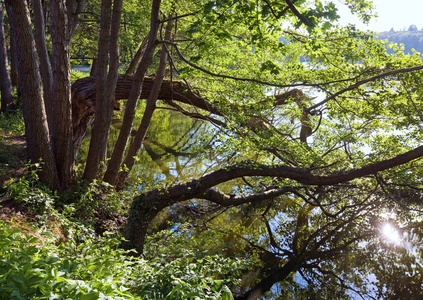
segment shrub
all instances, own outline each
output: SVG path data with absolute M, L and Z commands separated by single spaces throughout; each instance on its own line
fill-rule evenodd
M 51 192 L 47 187 L 38 180 L 38 173 L 41 169 L 42 162 L 32 164 L 26 164 L 26 169 L 28 174 L 27 177 L 23 177 L 16 181 L 13 181 L 3 188 L 7 188 L 8 194 L 9 197 L 15 200 L 19 203 L 26 206 L 31 209 L 42 215 L 47 211 L 51 210 L 53 205 L 55 196 Z

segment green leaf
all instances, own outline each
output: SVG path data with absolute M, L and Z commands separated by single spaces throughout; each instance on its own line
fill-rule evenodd
M 222 287 L 222 291 L 221 298 L 223 300 L 234 300 L 232 293 L 229 288 L 226 285 Z

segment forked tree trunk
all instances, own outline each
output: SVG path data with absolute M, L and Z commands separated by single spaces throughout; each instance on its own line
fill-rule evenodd
M 71 40 L 79 24 L 79 14 L 84 11 L 87 1 L 88 0 L 67 0 L 66 3 L 67 10 L 68 24 L 69 36 Z
M 42 91 L 42 85 L 39 71 L 38 58 L 36 52 L 29 12 L 26 1 L 8 0 L 4 1 L 9 7 L 8 11 L 9 15 L 10 25 L 14 32 L 17 43 L 19 78 L 26 135 L 27 139 L 27 148 L 31 161 L 35 163 L 40 159 L 44 162 L 43 169 L 40 175 L 40 179 L 49 185 L 52 190 L 59 188 L 59 183 L 56 166 L 50 142 Z
M 142 58 L 144 51 L 147 45 L 148 40 L 146 37 L 142 42 L 140 46 L 127 69 L 126 72 L 127 75 L 133 75 L 140 59 Z
M 8 68 L 7 55 L 6 45 L 5 40 L 3 20 L 3 5 L 0 1 L 0 76 L 1 80 L 0 81 L 1 103 L 1 111 L 4 112 L 6 111 L 8 106 L 12 104 L 13 100 L 12 93 L 12 89 L 10 77 Z

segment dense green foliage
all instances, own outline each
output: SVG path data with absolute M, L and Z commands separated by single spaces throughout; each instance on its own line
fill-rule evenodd
M 248 266 L 245 261 L 225 258 L 207 251 L 191 250 L 181 248 L 181 242 L 188 239 L 187 232 L 180 231 L 178 237 L 168 232 L 162 232 L 161 235 L 168 236 L 166 245 L 157 243 L 151 246 L 151 251 L 146 252 L 148 260 L 130 257 L 127 252 L 119 248 L 120 241 L 107 233 L 102 238 L 98 237 L 86 227 L 69 221 L 56 213 L 55 217 L 60 217 L 61 228 L 66 231 L 66 241 L 57 246 L 57 237 L 54 232 L 49 231 L 47 224 L 37 230 L 29 227 L 29 224 L 10 224 L 0 221 L 0 271 L 2 275 L 0 279 L 0 298 L 5 299 L 192 299 L 196 297 L 203 299 L 233 299 L 227 285 L 236 283 L 241 271 Z
M 20 111 L 14 111 L 16 112 L 5 113 L 1 113 L 0 116 L 0 124 L 1 136 L 6 135 L 4 136 L 13 135 L 19 135 L 24 134 L 25 130 L 22 115 Z
M 195 240 L 191 239 L 192 231 L 188 225 L 170 230 L 163 230 L 149 238 L 143 259 L 131 256 L 132 251 L 123 250 L 120 246 L 122 242 L 116 232 L 104 232 L 101 238 L 94 230 L 97 221 L 109 219 L 112 212 L 116 213 L 120 210 L 113 205 L 125 203 L 120 195 L 110 190 L 106 184 L 94 182 L 59 197 L 48 190 L 38 179 L 36 171 L 41 164 L 30 164 L 26 166 L 29 175 L 7 185 L 7 195 L 36 213 L 37 222 L 0 222 L 0 297 L 10 299 L 189 299 L 197 297 L 201 299 L 233 299 L 229 286 L 238 284 L 242 273 L 252 265 L 251 260 L 223 256 L 213 247 L 204 247 L 204 243 L 210 244 L 223 234 L 216 232 L 208 232 L 200 233 Z M 60 213 L 52 207 L 61 206 Z M 72 202 L 68 206 L 63 201 Z

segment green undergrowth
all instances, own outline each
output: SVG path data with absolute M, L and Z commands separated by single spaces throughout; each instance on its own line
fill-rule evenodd
M 42 161 L 25 165 L 25 176 L 18 178 L 3 186 L 2 198 L 13 200 L 32 212 L 26 216 L 9 222 L 0 219 L 0 299 L 210 299 L 233 299 L 230 288 L 238 285 L 243 270 L 247 270 L 251 263 L 246 259 L 224 257 L 211 247 L 199 247 L 199 245 L 210 244 L 214 239 L 212 231 L 206 231 L 204 236 L 198 235 L 193 239 L 193 229 L 189 226 L 181 226 L 176 230 L 163 230 L 147 238 L 144 253 L 141 257 L 121 248 L 123 240 L 120 234 L 121 228 L 112 226 L 108 223 L 99 231 L 97 225 L 103 221 L 110 221 L 116 216 L 124 216 L 126 207 L 130 202 L 132 195 L 114 192 L 112 187 L 100 181 L 89 183 L 81 182 L 62 194 L 53 193 L 39 181 L 38 175 L 42 165 Z M 9 132 L 18 132 L 20 127 L 9 127 Z
M 11 145 L 6 141 L 9 137 L 14 136 L 21 136 L 24 134 L 25 128 L 22 115 L 18 110 L 13 112 L 5 113 L 0 113 L 0 166 L 6 167 L 7 165 L 11 165 L 11 167 L 16 167 L 15 162 L 17 161 L 16 154 L 16 145 Z
M 68 216 L 83 222 L 89 225 L 94 225 L 98 222 L 113 218 L 114 216 L 123 214 L 125 205 L 130 201 L 128 192 L 116 192 L 111 185 L 104 182 L 95 180 L 90 183 L 83 181 L 79 182 L 61 194 L 53 193 L 40 181 L 38 175 L 42 167 L 42 162 L 36 163 L 29 163 L 25 165 L 26 175 L 3 186 L 6 197 L 12 199 L 22 205 L 34 211 L 40 215 L 44 215 L 54 208 L 57 208 Z
M 78 71 L 80 70 L 71 69 L 71 79 L 72 83 L 79 79 L 90 76 L 90 71 Z
M 121 200 L 118 194 L 110 195 L 107 185 L 97 182 L 77 188 L 63 195 L 59 195 L 52 193 L 38 181 L 37 173 L 42 163 L 27 165 L 27 176 L 13 182 L 5 187 L 7 197 L 32 210 L 36 216 L 29 219 L 7 222 L 0 220 L 0 286 L 0 299 L 200 299 L 234 299 L 229 287 L 238 285 L 242 272 L 250 267 L 248 260 L 233 258 L 226 258 L 210 248 L 197 246 L 214 240 L 213 232 L 206 231 L 204 236 L 192 238 L 193 230 L 190 226 L 181 226 L 177 229 L 161 231 L 147 238 L 144 255 L 140 257 L 131 252 L 121 248 L 123 240 L 115 228 L 100 235 L 95 227 L 96 219 L 119 209 L 116 204 Z
M 24 134 L 25 128 L 23 117 L 21 111 L 17 110 L 15 111 L 11 111 L 7 113 L 0 113 L 0 132 L 2 136 L 5 135 L 20 135 Z
M 92 231 L 80 224 L 70 222 L 56 213 L 55 217 L 60 219 L 66 235 L 66 241 L 58 243 L 58 237 L 44 226 L 35 226 L 27 224 L 6 223 L 0 219 L 0 275 L 0 299 L 173 299 L 234 299 L 227 285 L 236 283 L 236 275 L 247 266 L 243 260 L 225 258 L 221 256 L 187 249 L 183 250 L 177 255 L 170 255 L 168 246 L 162 245 L 147 245 L 147 249 L 155 249 L 146 255 L 149 259 L 134 257 L 127 251 L 120 248 L 121 239 L 114 234 L 106 233 L 99 237 L 94 235 Z M 187 232 L 180 232 L 171 239 L 189 239 Z

